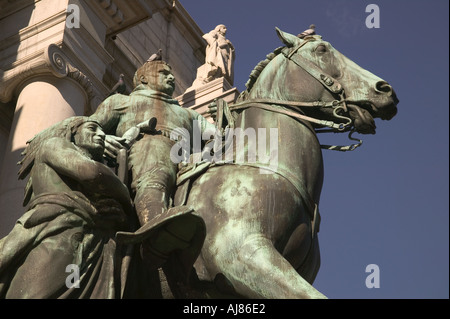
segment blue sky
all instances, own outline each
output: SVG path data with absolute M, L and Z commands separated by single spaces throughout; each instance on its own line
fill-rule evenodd
M 283 0 L 272 1 L 260 0 L 179 0 L 205 33 L 222 23 L 228 27 L 227 37 L 236 48 L 235 85 L 241 92 L 251 71 L 257 63 L 281 44 L 275 32 L 275 27 L 296 35 L 316 23 L 318 33 L 338 50 L 361 66 L 382 78 L 391 84 L 399 97 L 398 114 L 390 121 L 376 120 L 377 131 L 376 135 L 362 135 L 363 145 L 353 152 L 324 151 L 325 178 L 320 205 L 322 220 L 319 236 L 321 249 L 322 264 L 313 286 L 330 298 L 344 299 L 351 298 L 404 298 L 408 299 L 449 298 L 449 68 L 449 2 L 445 0 L 378 0 L 368 1 L 346 0 L 317 0 L 313 1 Z M 365 271 L 368 264 L 377 264 L 380 271 L 380 288 L 368 289 L 365 284 L 368 275 Z M 377 4 L 380 11 L 380 28 L 366 28 L 367 4 Z M 347 143 L 346 135 L 333 134 L 328 137 L 319 137 L 326 144 Z

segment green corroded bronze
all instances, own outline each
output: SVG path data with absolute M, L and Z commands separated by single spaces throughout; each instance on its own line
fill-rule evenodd
M 312 285 L 320 265 L 318 238 L 320 218 L 318 207 L 323 178 L 323 163 L 320 145 L 315 133 L 316 123 L 301 119 L 298 115 L 306 115 L 312 118 L 348 123 L 346 118 L 350 118 L 355 130 L 362 133 L 373 133 L 375 129 L 373 117 L 389 119 L 395 115 L 397 99 L 391 87 L 384 81 L 358 66 L 337 51 L 319 36 L 312 36 L 302 39 L 277 29 L 277 33 L 285 46 L 277 49 L 255 68 L 247 85 L 248 89 L 242 93 L 236 104 L 228 106 L 233 114 L 226 122 L 233 124 L 236 129 L 268 129 L 276 129 L 278 146 L 276 150 L 277 165 L 271 167 L 261 160 L 236 163 L 239 153 L 244 153 L 244 158 L 251 154 L 250 141 L 233 153 L 235 164 L 217 163 L 212 165 L 198 177 L 183 183 L 179 189 L 176 198 L 186 198 L 180 194 L 190 189 L 187 199 L 175 204 L 190 204 L 205 221 L 207 234 L 200 256 L 195 265 L 199 280 L 198 285 L 206 297 L 233 296 L 253 298 L 324 298 Z M 336 117 L 332 107 L 319 107 L 335 100 L 339 101 L 340 110 Z
M 182 108 L 172 96 L 175 82 L 169 65 L 160 60 L 146 62 L 135 74 L 134 89 L 130 95 L 114 94 L 106 99 L 92 116 L 70 118 L 38 134 L 27 147 L 19 174 L 20 179 L 29 176 L 23 203 L 29 207 L 9 235 L 0 240 L 0 298 L 92 298 L 163 297 L 158 270 L 162 267 L 174 298 L 325 298 L 312 284 L 320 266 L 318 234 L 320 224 L 319 203 L 323 179 L 323 164 L 321 146 L 316 135 L 316 128 L 328 127 L 337 132 L 355 131 L 364 134 L 375 134 L 375 118 L 390 119 L 396 114 L 398 101 L 393 90 L 386 82 L 347 59 L 318 35 L 298 37 L 277 29 L 277 33 L 284 45 L 276 49 L 255 67 L 244 91 L 233 105 L 218 99 L 211 109 L 218 129 L 194 111 Z M 67 265 L 75 265 L 79 270 L 79 288 L 67 287 Z M 103 150 L 110 162 L 118 162 L 118 175 L 101 162 Z M 195 138 L 195 132 L 215 137 L 213 142 Z M 194 147 L 207 146 L 200 155 L 188 157 Z
M 126 143 L 125 135 L 150 119 L 157 119 L 150 131 L 147 126 L 143 126 L 135 136 L 128 155 L 128 163 L 130 188 L 136 212 L 141 228 L 133 234 L 120 233 L 117 238 L 123 242 L 138 243 L 143 240 L 142 249 L 143 260 L 153 269 L 163 266 L 175 297 L 183 297 L 185 288 L 179 285 L 187 285 L 193 262 L 197 257 L 205 235 L 204 221 L 193 213 L 192 207 L 182 206 L 172 207 L 172 198 L 175 191 L 178 163 L 171 157 L 171 151 L 178 139 L 177 131 L 189 141 L 195 128 L 202 132 L 215 127 L 195 111 L 182 108 L 172 96 L 175 85 L 175 79 L 168 64 L 159 60 L 147 62 L 137 70 L 134 80 L 135 87 L 129 96 L 118 94 L 111 96 L 102 103 L 91 117 L 95 121 L 99 122 L 109 136 L 109 142 Z M 156 227 L 161 234 L 160 237 L 150 234 Z M 113 154 L 118 152 L 112 148 Z M 172 257 L 172 251 L 176 256 Z
M 28 210 L 18 221 L 10 233 L 0 241 L 0 298 L 119 298 L 121 294 L 121 266 L 124 255 L 122 250 L 115 245 L 114 238 L 116 231 L 128 229 L 127 220 L 133 213 L 128 189 L 109 168 L 100 162 L 103 156 L 105 135 L 98 124 L 86 117 L 73 117 L 59 123 L 36 136 L 27 147 L 19 177 L 30 176 L 26 188 L 24 205 L 28 205 Z M 72 281 L 67 279 L 72 271 L 77 273 Z M 77 288 L 72 288 L 78 279 Z M 125 266 L 123 271 L 128 272 Z

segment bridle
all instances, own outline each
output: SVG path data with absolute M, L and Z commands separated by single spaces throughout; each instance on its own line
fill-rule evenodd
M 336 79 L 324 72 L 315 64 L 306 59 L 301 59 L 300 56 L 295 54 L 299 50 L 308 42 L 315 41 L 314 37 L 306 37 L 301 44 L 293 48 L 284 47 L 281 52 L 286 58 L 304 70 L 320 83 L 335 96 L 339 98 L 329 102 L 320 101 L 306 102 L 290 101 L 266 98 L 262 99 L 252 99 L 237 103 L 229 106 L 231 112 L 244 109 L 251 107 L 255 107 L 287 115 L 298 119 L 305 120 L 311 123 L 330 128 L 330 130 L 316 130 L 315 133 L 334 132 L 341 132 L 350 131 L 348 138 L 359 143 L 346 146 L 328 145 L 321 145 L 321 148 L 340 151 L 351 151 L 362 145 L 362 140 L 353 138 L 352 135 L 356 130 L 352 127 L 352 120 L 348 117 L 339 114 L 339 112 L 347 113 L 347 107 L 344 88 Z M 346 121 L 343 123 L 338 123 L 331 121 L 317 119 L 306 115 L 299 109 L 301 107 L 310 107 L 333 108 L 333 117 Z M 293 108 L 294 111 L 288 110 Z

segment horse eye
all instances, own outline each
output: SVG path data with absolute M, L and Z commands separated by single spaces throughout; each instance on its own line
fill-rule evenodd
M 319 53 L 325 53 L 327 50 L 326 46 L 322 44 L 320 46 L 319 44 L 316 48 L 316 52 Z

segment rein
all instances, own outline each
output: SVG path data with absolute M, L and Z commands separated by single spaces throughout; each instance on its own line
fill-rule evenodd
M 350 123 L 345 124 L 341 123 L 337 123 L 330 121 L 316 119 L 297 112 L 287 110 L 279 107 L 275 107 L 273 104 L 285 105 L 298 107 L 301 102 L 290 103 L 289 101 L 259 99 L 255 99 L 235 104 L 228 106 L 231 112 L 244 109 L 251 107 L 255 107 L 269 111 L 281 114 L 320 125 L 332 128 L 332 130 L 315 130 L 316 133 L 336 132 L 334 130 L 342 132 L 349 129 L 347 127 Z M 322 149 L 326 149 L 331 150 L 345 152 L 354 150 L 363 144 L 362 140 L 353 138 L 352 135 L 355 132 L 353 128 L 347 137 L 351 140 L 359 141 L 358 143 L 344 146 L 336 145 L 320 145 Z M 342 117 L 336 113 L 339 107 L 336 107 L 333 112 L 336 117 Z M 301 106 L 312 106 L 305 103 L 306 104 Z
M 329 127 L 331 131 L 316 131 L 316 133 L 329 132 L 342 132 L 350 130 L 352 121 L 349 117 L 338 114 L 339 111 L 347 112 L 347 108 L 344 90 L 342 86 L 337 80 L 325 73 L 315 64 L 305 59 L 301 59 L 295 54 L 302 46 L 311 41 L 315 41 L 314 38 L 307 38 L 300 45 L 291 50 L 285 48 L 281 51 L 285 57 L 303 69 L 325 87 L 329 91 L 333 94 L 339 96 L 339 100 L 334 100 L 330 102 L 319 101 L 309 102 L 302 102 L 273 99 L 256 99 L 248 100 L 238 103 L 229 106 L 230 111 L 242 110 L 250 107 L 254 107 L 282 114 L 322 126 Z M 332 108 L 334 117 L 346 121 L 343 123 L 338 123 L 331 121 L 317 119 L 306 115 L 299 109 L 301 107 L 315 107 Z M 321 145 L 321 148 L 326 149 L 345 152 L 346 151 L 352 151 L 362 144 L 362 140 L 353 138 L 352 135 L 355 131 L 351 128 L 348 138 L 359 142 L 347 146 L 329 145 Z M 295 112 L 279 107 L 280 106 L 295 108 Z M 273 105 L 279 105 L 278 107 Z
M 293 117 L 311 122 L 319 125 L 328 127 L 340 131 L 344 131 L 349 124 L 351 124 L 351 119 L 336 114 L 336 111 L 344 108 L 339 106 L 340 101 L 334 100 L 333 102 L 325 103 L 320 101 L 314 102 L 294 102 L 281 100 L 269 99 L 254 99 L 234 104 L 229 107 L 231 111 L 239 110 L 249 108 L 250 106 L 259 108 L 287 115 Z M 299 114 L 298 111 L 294 112 L 274 107 L 273 104 L 278 105 L 292 107 L 312 107 L 316 106 L 327 107 L 333 107 L 334 109 L 333 113 L 337 117 L 348 119 L 348 123 L 336 123 L 332 121 L 322 120 L 310 117 L 303 114 Z

